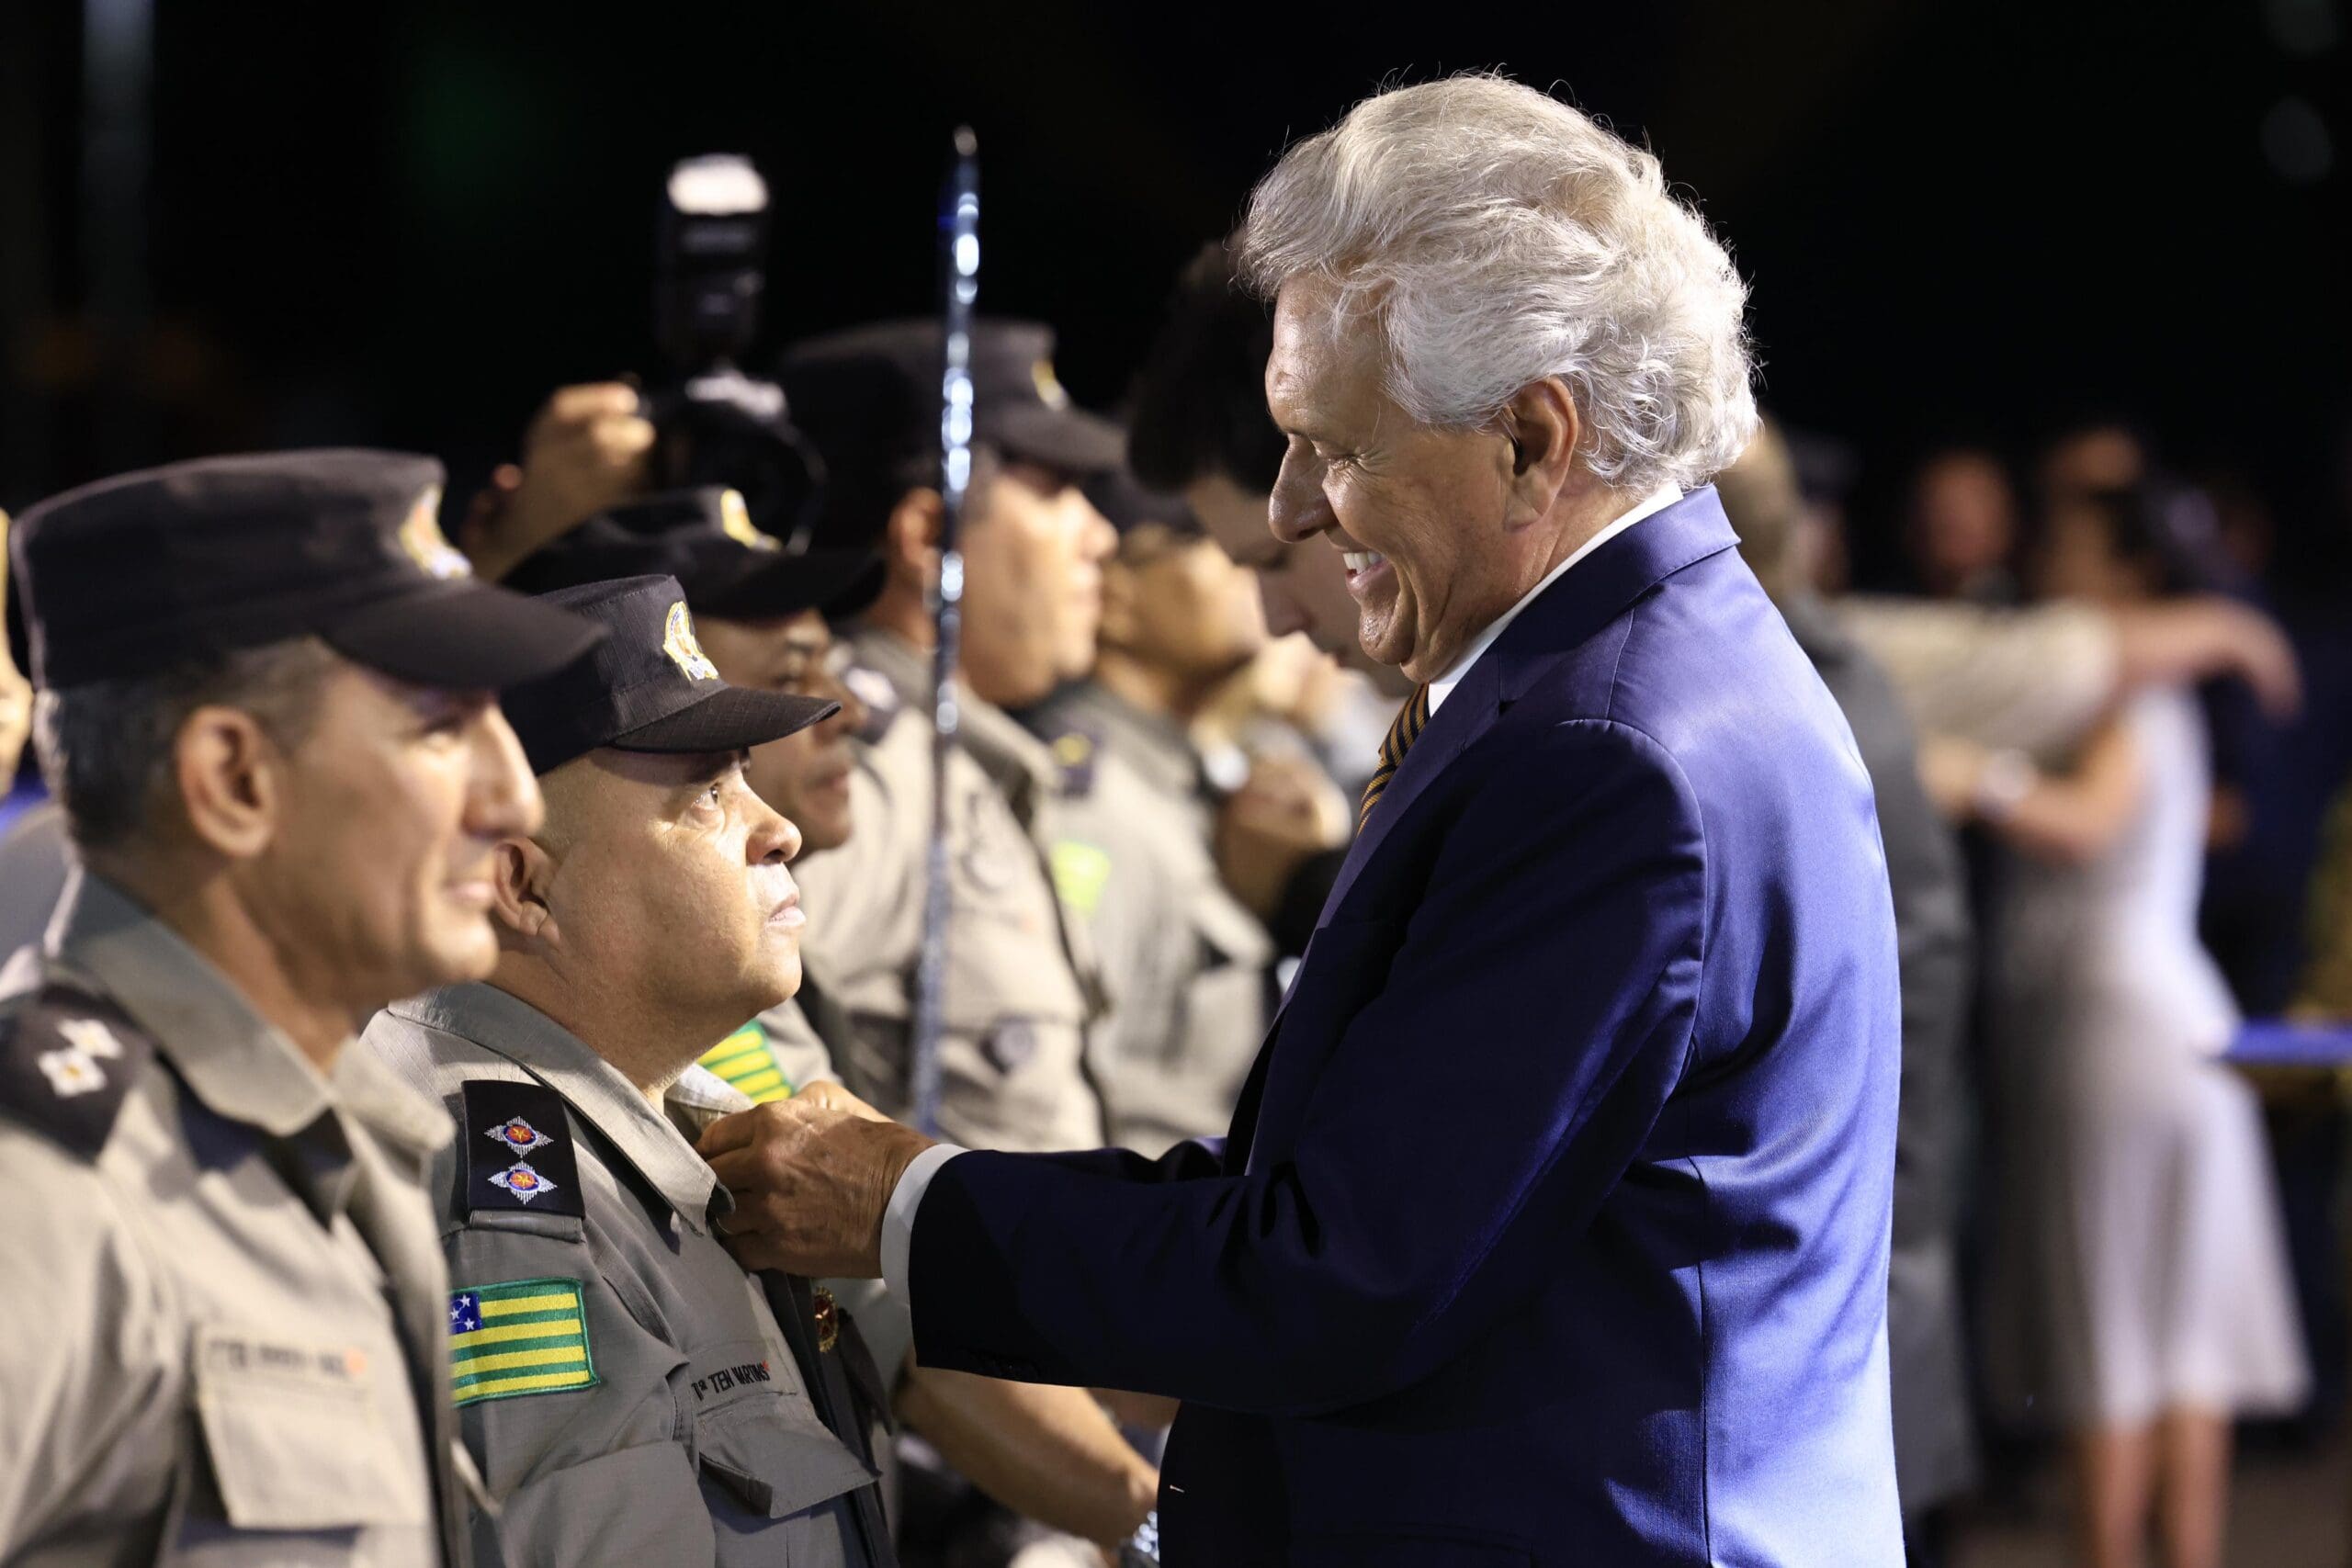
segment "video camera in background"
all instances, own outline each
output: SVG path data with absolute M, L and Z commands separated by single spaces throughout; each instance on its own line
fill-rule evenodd
M 649 397 L 650 414 L 659 433 L 656 481 L 662 489 L 720 484 L 742 492 L 753 524 L 795 553 L 808 547 L 806 514 L 822 481 L 821 458 L 791 423 L 782 387 L 741 369 L 758 333 L 767 253 L 769 200 L 766 184 L 747 157 L 717 153 L 681 161 L 667 179 L 656 227 L 655 326 L 671 378 Z

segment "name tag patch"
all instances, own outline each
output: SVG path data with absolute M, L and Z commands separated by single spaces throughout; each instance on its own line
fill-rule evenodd
M 333 1387 L 365 1386 L 368 1366 L 367 1351 L 356 1347 L 308 1345 L 261 1339 L 220 1328 L 206 1332 L 199 1347 L 202 1369 L 206 1374 L 262 1377 Z
M 763 1360 L 718 1370 L 706 1377 L 694 1380 L 692 1385 L 698 1404 L 713 1394 L 756 1383 L 770 1383 L 773 1380 L 769 1362 Z
M 582 1285 L 576 1279 L 542 1278 L 466 1287 L 449 1293 L 452 1395 L 458 1405 L 502 1398 L 586 1389 L 601 1382 L 594 1363 Z

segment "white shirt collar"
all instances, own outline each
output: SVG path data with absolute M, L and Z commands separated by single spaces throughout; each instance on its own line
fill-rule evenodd
M 1573 567 L 1608 542 L 1636 524 L 1682 499 L 1682 493 L 1669 484 L 1652 492 L 1624 513 L 1611 521 L 1562 561 L 1520 600 L 1481 632 L 1461 657 L 1444 674 L 1430 682 L 1430 711 L 1433 715 L 1476 663 L 1492 646 L 1523 609 Z

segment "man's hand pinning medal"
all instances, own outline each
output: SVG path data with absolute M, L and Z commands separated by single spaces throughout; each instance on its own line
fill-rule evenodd
M 878 1278 L 882 1220 L 900 1175 L 933 1140 L 888 1119 L 838 1085 L 816 1084 L 785 1100 L 762 1105 L 718 1120 L 707 1130 L 696 1145 L 737 1205 L 719 1228 L 731 1252 L 746 1268 L 775 1269 L 812 1278 Z

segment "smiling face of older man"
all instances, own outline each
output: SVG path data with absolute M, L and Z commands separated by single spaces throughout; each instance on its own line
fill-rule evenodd
M 1442 676 L 1468 649 L 1479 632 L 1533 588 L 1553 567 L 1612 513 L 1607 489 L 1574 461 L 1579 423 L 1574 403 L 1557 378 L 1524 388 L 1487 427 L 1461 430 L 1421 424 L 1403 410 L 1386 389 L 1385 343 L 1329 280 L 1304 274 L 1284 284 L 1277 297 L 1273 344 L 1266 374 L 1268 405 L 1288 443 L 1270 509 L 1272 531 L 1287 544 L 1338 552 L 1357 612 L 1357 637 L 1366 655 L 1421 681 Z
M 1356 108 L 1339 128 L 1295 146 L 1253 193 L 1238 251 L 1243 279 L 1276 307 L 1265 391 L 1286 446 L 1270 513 L 1276 537 L 1333 547 L 1344 558 L 1363 652 L 1425 682 L 1456 672 L 1492 626 L 1613 519 L 1659 505 L 1702 481 L 1738 453 L 1756 420 L 1742 321 L 1745 288 L 1702 220 L 1668 193 L 1657 160 L 1541 93 L 1475 76 L 1383 95 Z

